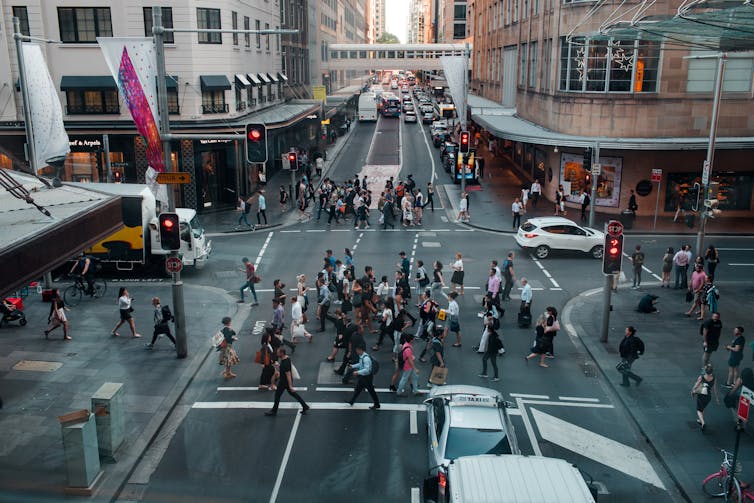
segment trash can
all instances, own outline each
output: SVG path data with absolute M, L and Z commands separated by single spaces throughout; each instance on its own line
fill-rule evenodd
M 695 225 L 695 221 L 696 215 L 693 213 L 687 213 L 685 217 L 686 224 L 689 228 L 693 228 Z
M 620 215 L 620 221 L 623 225 L 624 229 L 631 229 L 635 218 L 635 213 L 632 211 L 627 209 L 622 211 Z

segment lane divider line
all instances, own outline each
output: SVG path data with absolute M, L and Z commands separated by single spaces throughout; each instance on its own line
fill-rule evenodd
M 418 424 L 417 411 L 415 410 L 410 410 L 409 413 L 410 430 L 410 434 L 415 435 L 413 434 L 418 434 Z
M 277 476 L 273 490 L 269 502 L 274 503 L 276 502 L 282 481 L 292 448 L 302 415 L 300 414 L 296 414 L 289 438 Z
M 548 400 L 550 396 L 544 395 L 531 394 L 515 393 L 510 393 L 510 396 L 520 398 L 535 399 Z
M 565 396 L 559 396 L 558 399 L 561 400 L 567 401 L 586 402 L 596 403 L 600 402 L 600 400 L 596 398 L 577 397 Z
M 254 268 L 256 269 L 258 268 L 262 258 L 270 242 L 274 233 L 274 231 L 270 231 L 254 262 Z

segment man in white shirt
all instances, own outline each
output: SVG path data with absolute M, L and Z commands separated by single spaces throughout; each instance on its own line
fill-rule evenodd
M 535 179 L 531 186 L 530 190 L 530 194 L 532 202 L 532 206 L 535 208 L 537 207 L 539 198 L 541 193 L 541 187 L 538 179 Z
M 513 230 L 517 230 L 521 223 L 521 214 L 522 206 L 519 200 L 519 198 L 515 198 L 511 208 L 513 216 Z
M 530 315 L 531 311 L 531 304 L 533 295 L 531 286 L 526 278 L 521 278 L 520 283 L 522 284 L 521 299 L 521 303 L 520 312 L 526 313 Z

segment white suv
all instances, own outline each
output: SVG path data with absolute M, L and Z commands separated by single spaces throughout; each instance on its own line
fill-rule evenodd
M 603 259 L 604 233 L 587 227 L 583 227 L 568 219 L 561 217 L 553 216 L 528 219 L 519 229 L 515 237 L 517 243 L 523 248 L 532 249 L 537 258 L 543 259 L 548 257 L 552 249 L 565 250 L 575 250 L 589 253 L 596 259 Z

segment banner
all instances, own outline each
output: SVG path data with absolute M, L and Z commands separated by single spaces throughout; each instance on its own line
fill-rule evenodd
M 21 51 L 25 69 L 26 80 L 24 84 L 28 93 L 30 115 L 34 141 L 35 165 L 37 170 L 41 170 L 51 162 L 64 159 L 70 151 L 69 139 L 64 127 L 63 120 L 62 106 L 39 45 L 30 43 L 23 43 Z
M 148 165 L 158 172 L 164 172 L 163 154 L 159 130 L 159 118 L 157 104 L 157 74 L 154 44 L 152 38 L 110 38 L 98 37 L 97 39 L 107 64 L 130 112 L 138 131 L 145 139 Z
M 447 83 L 453 99 L 461 125 L 465 130 L 466 126 L 467 108 L 466 97 L 467 93 L 466 82 L 466 76 L 468 72 L 468 57 L 464 56 L 444 56 L 440 58 Z

